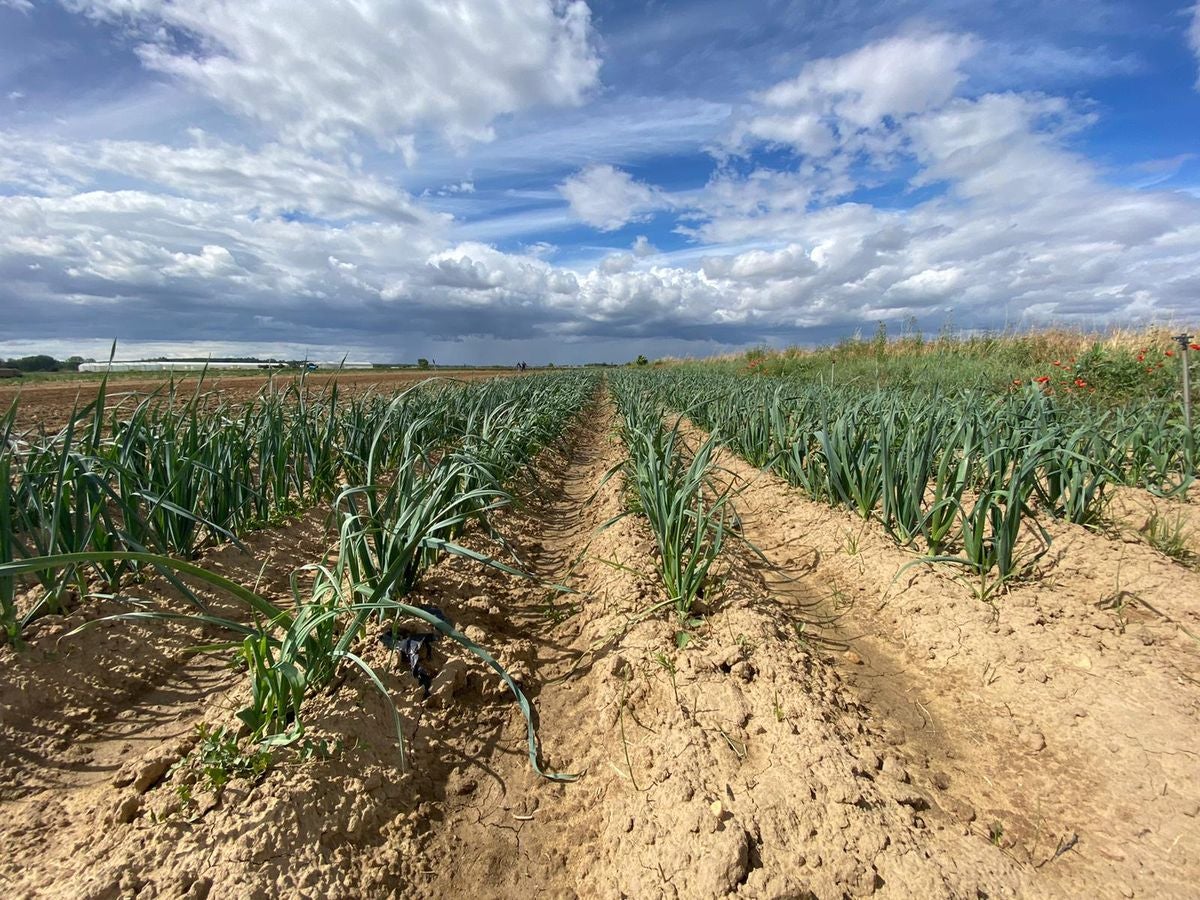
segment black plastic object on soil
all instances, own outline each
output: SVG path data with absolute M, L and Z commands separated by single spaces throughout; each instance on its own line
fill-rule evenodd
M 381 642 L 388 648 L 397 651 L 406 663 L 411 674 L 422 687 L 425 699 L 428 699 L 434 674 L 421 660 L 428 662 L 432 656 L 432 646 L 441 636 L 436 632 L 416 632 L 396 627 L 380 636 Z M 421 605 L 419 608 L 436 616 L 443 621 L 452 626 L 452 622 L 440 608 L 432 605 Z

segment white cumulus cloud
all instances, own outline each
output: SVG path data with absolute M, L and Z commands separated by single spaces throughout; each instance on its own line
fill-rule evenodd
M 977 50 L 974 40 L 967 36 L 944 33 L 922 36 L 898 36 L 876 42 L 840 57 L 820 59 L 807 64 L 796 78 L 776 85 L 759 96 L 765 106 L 777 108 L 812 108 L 829 111 L 860 126 L 874 125 L 885 116 L 901 116 L 925 110 L 950 98 L 961 80 L 958 68 Z
M 652 256 L 658 253 L 658 248 L 653 245 L 645 235 L 638 235 L 635 240 L 631 249 L 634 256 L 638 258 L 644 258 Z
M 895 120 L 933 108 L 950 99 L 963 79 L 962 64 L 978 50 L 978 42 L 970 36 L 947 33 L 899 35 L 875 42 L 842 56 L 815 60 L 806 64 L 795 78 L 780 82 L 757 96 L 760 110 L 740 124 L 734 140 L 757 139 L 794 147 L 798 152 L 825 157 L 856 132 L 880 127 L 888 120 Z
M 652 186 L 634 179 L 629 173 L 606 164 L 596 164 L 583 169 L 559 185 L 559 191 L 568 202 L 573 213 L 585 223 L 603 231 L 615 230 L 630 222 L 646 220 L 649 213 L 667 204 L 662 192 Z
M 146 66 L 176 76 L 239 115 L 261 122 L 282 136 L 306 146 L 330 150 L 361 134 L 412 157 L 415 134 L 424 130 L 436 131 L 455 144 L 492 139 L 494 119 L 538 105 L 578 105 L 597 82 L 600 60 L 594 47 L 589 8 L 582 0 L 495 0 L 485 3 L 447 2 L 440 0 L 302 0 L 62 0 L 69 7 L 96 17 L 129 22 L 141 35 L 138 52 Z

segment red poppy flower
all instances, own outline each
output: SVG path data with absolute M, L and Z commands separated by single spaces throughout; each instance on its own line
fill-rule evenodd
M 1200 343 L 1189 343 L 1189 349 L 1196 351 L 1200 351 Z
M 1165 350 L 1165 355 L 1169 357 L 1173 357 L 1174 355 L 1174 351 L 1172 350 Z
M 1040 376 L 1034 379 L 1037 383 L 1042 384 L 1047 384 L 1050 380 L 1049 376 Z

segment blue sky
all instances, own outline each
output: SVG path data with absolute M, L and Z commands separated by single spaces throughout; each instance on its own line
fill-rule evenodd
M 715 353 L 755 344 L 815 343 L 914 319 L 925 330 L 1200 322 L 1200 7 L 1184 3 L 1107 0 L 708 2 L 341 0 L 0 0 L 0 356 L 38 351 L 100 355 L 115 337 L 124 356 L 197 353 L 367 357 L 379 361 L 572 362 Z

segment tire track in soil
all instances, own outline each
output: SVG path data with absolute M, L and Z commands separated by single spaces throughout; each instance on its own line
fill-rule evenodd
M 1171 661 L 1153 661 L 1143 645 L 1168 640 L 1161 632 L 1137 642 L 1129 634 L 1119 664 L 1096 658 L 1085 630 L 1073 622 L 1093 616 L 1079 589 L 1024 587 L 1001 599 L 1000 621 L 958 584 L 935 575 L 891 576 L 912 559 L 860 520 L 808 500 L 784 482 L 722 449 L 717 460 L 738 482 L 744 531 L 771 562 L 761 573 L 775 598 L 807 619 L 835 653 L 830 656 L 887 746 L 884 759 L 910 773 L 942 810 L 980 840 L 995 840 L 1053 896 L 1193 896 L 1200 868 L 1198 856 L 1195 728 L 1198 708 L 1194 682 L 1171 676 Z M 1074 528 L 1061 539 L 1103 553 L 1103 539 Z M 1157 760 L 1142 752 L 1141 740 L 1162 748 Z M 1112 624 L 1099 619 L 1093 627 L 1112 629 Z
M 36 896 L 44 887 L 75 875 L 99 834 L 140 814 L 142 794 L 151 789 L 194 743 L 197 724 L 228 720 L 243 701 L 244 676 L 232 672 L 224 659 L 189 652 L 192 646 L 226 636 L 221 632 L 165 623 L 105 623 L 74 637 L 62 637 L 81 622 L 128 609 L 111 603 L 85 603 L 65 616 L 46 617 L 35 623 L 33 643 L 15 654 L 9 647 L 0 663 L 13 677 L 0 692 L 2 772 L 0 776 L 0 841 L 7 851 L 0 860 L 0 882 L 15 896 Z M 250 554 L 228 544 L 207 552 L 200 563 L 279 602 L 290 598 L 290 579 L 298 560 L 320 559 L 329 547 L 325 514 L 311 511 L 290 525 L 256 532 L 242 540 Z M 159 577 L 127 592 L 177 610 L 190 611 L 176 590 Z M 243 620 L 247 611 L 195 579 L 182 579 L 217 615 Z

